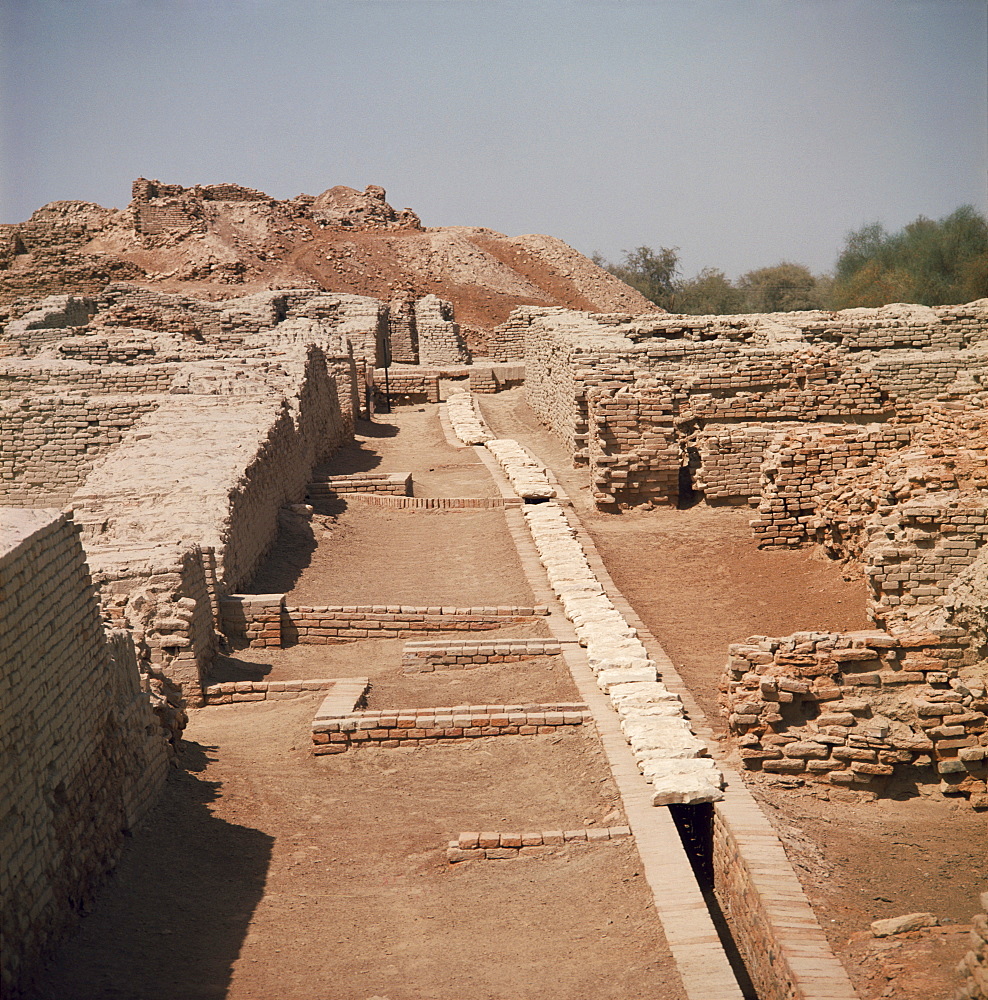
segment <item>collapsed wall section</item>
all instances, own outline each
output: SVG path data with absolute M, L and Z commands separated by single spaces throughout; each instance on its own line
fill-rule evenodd
M 96 886 L 118 857 L 124 833 L 133 828 L 156 798 L 166 775 L 170 750 L 141 687 L 132 644 L 126 633 L 104 634 L 100 610 L 76 527 L 70 517 L 55 510 L 6 510 L 0 535 L 0 683 L 0 776 L 4 866 L 0 895 L 5 942 L 1 963 L 3 996 L 15 997 L 30 985 L 31 975 L 48 947 L 54 944 L 91 900 Z
M 740 737 L 740 755 L 747 768 L 832 786 L 883 791 L 893 779 L 937 788 L 942 794 L 968 798 L 975 808 L 988 810 L 988 736 L 985 676 L 969 638 L 959 627 L 945 626 L 896 636 L 880 631 L 849 633 L 801 633 L 779 638 L 756 636 L 730 647 L 730 660 L 723 688 L 723 701 L 732 733 Z

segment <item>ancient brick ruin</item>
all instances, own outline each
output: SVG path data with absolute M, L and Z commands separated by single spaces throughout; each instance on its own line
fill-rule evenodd
M 736 902 L 740 947 L 765 996 L 824 996 L 790 989 L 800 970 L 772 964 L 787 931 L 760 886 L 756 857 L 764 823 L 709 754 L 695 717 L 659 678 L 674 677 L 604 579 L 545 465 L 514 440 L 495 438 L 470 397 L 524 382 L 528 404 L 588 471 L 600 510 L 695 504 L 749 506 L 754 537 L 764 547 L 819 546 L 868 582 L 870 631 L 743 637 L 725 653 L 723 707 L 745 768 L 810 784 L 889 795 L 901 783 L 925 786 L 979 811 L 988 808 L 988 555 L 988 304 L 726 317 L 586 312 L 527 304 L 486 332 L 486 357 L 474 357 L 450 301 L 432 293 L 383 299 L 310 287 L 272 288 L 230 298 L 145 287 L 99 271 L 90 270 L 76 293 L 16 299 L 9 307 L 0 347 L 4 620 L 15 624 L 6 641 L 3 789 L 15 789 L 10 884 L 3 905 L 25 946 L 3 968 L 10 985 L 58 938 L 119 853 L 121 832 L 135 826 L 153 803 L 190 708 L 319 696 L 311 750 L 321 758 L 369 743 L 387 747 L 500 735 L 527 735 L 602 723 L 589 701 L 449 706 L 405 712 L 365 707 L 358 681 L 213 681 L 210 670 L 221 649 L 341 643 L 371 636 L 405 639 L 404 669 L 422 675 L 579 651 L 621 743 L 627 743 L 653 805 L 708 809 L 719 891 Z M 509 511 L 530 537 L 570 633 L 507 642 L 495 631 L 561 616 L 546 606 L 293 605 L 283 594 L 245 593 L 282 527 L 307 504 L 345 495 L 356 504 L 392 509 Z M 391 403 L 437 404 L 441 398 L 452 432 L 504 480 L 499 496 L 416 498 L 408 474 L 389 469 L 334 477 L 314 471 L 353 436 L 355 421 Z M 382 189 L 339 189 L 288 204 L 231 184 L 189 189 L 141 180 L 136 182 L 129 223 L 142 238 L 211 231 L 211 215 L 240 203 L 324 228 L 420 232 L 417 216 L 387 207 Z M 49 220 L 7 230 L 10 254 L 43 253 L 59 225 L 79 238 L 105 223 L 103 214 L 56 202 Z M 461 835 L 449 845 L 449 860 L 499 859 L 552 846 L 558 831 Z M 590 841 L 627 836 L 623 827 L 565 838 Z M 968 961 L 973 982 L 983 975 L 984 947 Z M 236 264 L 219 261 L 206 270 L 236 276 Z M 72 264 L 60 250 L 51 268 Z
M 748 504 L 756 511 L 750 525 L 761 546 L 817 545 L 867 578 L 874 632 L 846 635 L 810 633 L 778 638 L 756 636 L 731 648 L 724 704 L 747 767 L 853 788 L 884 790 L 890 779 L 935 774 L 943 794 L 964 797 L 976 808 L 987 809 L 985 581 L 988 577 L 988 423 L 988 302 L 940 307 L 895 306 L 830 314 L 812 312 L 735 317 L 589 315 L 556 310 L 521 309 L 513 323 L 526 326 L 526 390 L 531 406 L 571 448 L 575 462 L 589 465 L 595 501 L 604 508 L 639 505 Z

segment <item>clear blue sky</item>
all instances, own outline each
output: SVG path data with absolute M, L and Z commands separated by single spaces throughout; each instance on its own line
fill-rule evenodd
M 392 205 L 416 209 L 426 225 L 485 225 L 509 234 L 548 233 L 612 259 L 636 245 L 679 246 L 685 273 L 715 265 L 732 276 L 788 258 L 820 271 L 831 268 L 847 231 L 878 219 L 894 230 L 921 214 L 938 219 L 966 202 L 988 212 L 988 2 L 970 0 L 337 0 L 0 0 L 0 222 L 18 222 L 48 200 L 81 199 L 124 208 L 137 175 L 188 185 L 232 180 L 282 198 L 339 185 L 384 185 Z

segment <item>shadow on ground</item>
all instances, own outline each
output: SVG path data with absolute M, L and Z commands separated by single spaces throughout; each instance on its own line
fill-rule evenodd
M 273 847 L 274 839 L 258 830 L 217 819 L 207 806 L 221 796 L 220 784 L 199 776 L 207 772 L 216 748 L 183 741 L 179 769 L 170 776 L 161 800 L 126 848 L 120 864 L 104 888 L 94 909 L 47 965 L 31 1000 L 121 1000 L 128 997 L 144 1000 L 223 1000 L 231 983 L 233 965 L 242 948 L 251 919 L 263 893 Z M 125 936 L 112 930 L 127 927 Z

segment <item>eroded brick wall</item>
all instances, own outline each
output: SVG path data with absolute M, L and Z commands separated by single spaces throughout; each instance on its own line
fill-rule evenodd
M 141 820 L 163 784 L 168 765 L 169 749 L 141 687 L 132 642 L 126 633 L 104 634 L 98 599 L 91 581 L 77 529 L 68 516 L 52 510 L 8 510 L 4 515 L 0 561 L 0 618 L 4 625 L 0 648 L 4 694 L 0 701 L 0 806 L 5 874 L 0 892 L 4 938 L 1 967 L 4 996 L 13 998 L 30 985 L 32 973 L 43 954 L 70 927 L 104 875 L 117 861 L 124 833 Z

